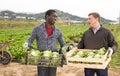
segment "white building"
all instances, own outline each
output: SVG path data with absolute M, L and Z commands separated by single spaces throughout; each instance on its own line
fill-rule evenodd
M 117 23 L 120 24 L 120 17 L 117 18 Z

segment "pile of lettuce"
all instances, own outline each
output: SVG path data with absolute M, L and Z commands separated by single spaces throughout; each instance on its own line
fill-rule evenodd
M 86 52 L 80 51 L 74 52 L 71 57 L 76 58 L 102 58 L 105 53 L 105 51 L 106 51 L 104 47 L 97 50 L 87 51 L 84 51 Z
M 31 64 L 45 66 L 59 66 L 61 64 L 61 60 L 62 58 L 61 54 L 60 54 L 57 52 L 52 52 L 51 50 L 47 50 L 40 52 L 42 51 L 37 50 L 33 50 L 29 53 L 28 58 L 28 64 Z

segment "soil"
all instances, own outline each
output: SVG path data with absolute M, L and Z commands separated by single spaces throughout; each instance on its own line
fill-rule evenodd
M 11 62 L 10 64 L 6 65 L 4 65 L 0 64 L 0 76 L 37 76 L 37 67 L 36 66 L 28 65 L 23 65 L 19 63 Z M 83 68 L 70 66 L 65 65 L 64 67 L 58 67 L 57 72 L 57 76 L 84 76 L 84 69 Z M 109 76 L 120 76 L 120 69 L 117 69 L 109 68 Z

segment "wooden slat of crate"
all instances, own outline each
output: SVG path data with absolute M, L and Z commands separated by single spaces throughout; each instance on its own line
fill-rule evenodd
M 67 58 L 67 61 L 73 61 L 86 62 L 92 62 L 103 63 L 104 61 L 104 60 L 97 58 Z
M 73 63 L 67 63 L 67 65 L 72 66 L 78 67 L 79 66 L 83 68 L 87 68 L 100 69 L 105 69 L 108 65 L 111 60 L 111 57 L 108 57 L 110 58 L 106 58 L 108 59 L 101 64 L 93 64 L 81 63 L 75 63 L 77 64 Z

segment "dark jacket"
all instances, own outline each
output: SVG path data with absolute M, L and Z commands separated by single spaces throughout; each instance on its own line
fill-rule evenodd
M 91 28 L 89 29 L 84 33 L 82 38 L 78 45 L 78 48 L 81 49 L 99 49 L 103 47 L 105 47 L 107 50 L 109 46 L 110 47 L 114 50 L 112 51 L 115 52 L 116 51 L 118 46 L 117 43 L 114 38 L 111 32 L 107 29 L 101 26 L 100 28 L 96 33 L 95 35 L 93 31 Z

